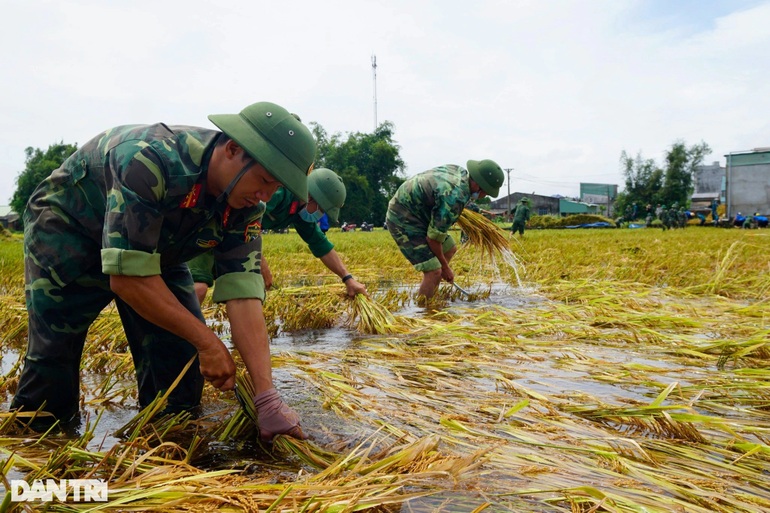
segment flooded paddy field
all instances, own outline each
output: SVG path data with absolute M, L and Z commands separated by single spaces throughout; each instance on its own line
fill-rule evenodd
M 201 410 L 197 416 L 140 422 L 131 360 L 116 313 L 108 308 L 91 331 L 83 359 L 81 425 L 64 433 L 37 434 L 20 429 L 8 413 L 26 337 L 20 243 L 14 239 L 0 243 L 2 350 L 0 354 L 0 464 L 6 489 L 14 479 L 100 478 L 109 483 L 109 501 L 97 505 L 105 510 L 222 511 L 312 511 L 753 512 L 770 511 L 770 239 L 766 230 L 747 231 L 692 227 L 684 230 L 535 231 L 509 241 L 516 261 L 492 260 L 472 247 L 462 247 L 452 263 L 459 284 L 470 297 L 445 284 L 435 302 L 419 306 L 413 297 L 421 275 L 410 268 L 385 231 L 329 234 L 348 269 L 395 318 L 390 330 L 375 334 L 363 332 L 341 284 L 303 246 L 296 234 L 268 234 L 263 241 L 276 283 L 265 304 L 273 357 L 274 381 L 285 400 L 300 413 L 308 442 L 279 437 L 272 445 L 261 445 L 232 392 L 222 393 L 207 385 Z M 229 330 L 223 307 L 204 302 L 206 320 L 229 344 Z M 87 510 L 96 504 L 70 502 L 33 505 L 59 511 Z M 13 503 L 7 493 L 4 509 L 23 511 L 31 504 Z

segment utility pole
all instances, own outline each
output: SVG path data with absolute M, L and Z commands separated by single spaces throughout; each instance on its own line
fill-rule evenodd
M 376 78 L 376 70 L 377 66 L 376 61 L 376 55 L 373 54 L 371 57 L 372 68 L 373 78 L 373 100 L 374 122 L 374 131 L 378 130 L 377 129 L 377 101 Z
M 505 170 L 507 174 L 507 188 L 508 192 L 507 201 L 507 209 L 506 216 L 510 221 L 511 211 L 511 204 L 510 181 L 510 172 L 514 169 L 512 168 L 506 168 Z

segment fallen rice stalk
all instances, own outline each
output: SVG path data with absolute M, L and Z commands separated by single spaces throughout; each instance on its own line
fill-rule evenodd
M 372 299 L 363 294 L 357 294 L 351 301 L 350 305 L 348 326 L 355 326 L 357 330 L 363 333 L 378 334 L 396 333 L 400 331 L 396 324 L 396 320 L 392 313 Z

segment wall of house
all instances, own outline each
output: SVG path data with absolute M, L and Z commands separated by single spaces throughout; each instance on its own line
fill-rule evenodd
M 719 194 L 721 191 L 722 180 L 725 175 L 726 168 L 721 166 L 719 162 L 716 161 L 709 165 L 698 166 L 695 171 L 694 176 L 694 194 L 703 194 L 710 193 Z
M 764 215 L 770 214 L 770 151 L 765 151 L 728 155 L 727 170 L 727 189 L 726 193 L 727 207 L 727 215 L 734 218 L 739 211 L 743 214 L 758 212 Z

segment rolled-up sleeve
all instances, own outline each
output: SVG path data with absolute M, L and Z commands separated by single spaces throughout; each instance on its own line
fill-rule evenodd
M 224 302 L 235 299 L 265 299 L 265 289 L 264 280 L 261 274 L 262 242 L 261 231 L 261 219 L 265 209 L 262 209 L 249 219 L 231 229 L 227 230 L 221 243 L 214 248 L 215 276 L 213 299 L 216 302 Z
M 226 274 L 216 279 L 213 296 L 212 298 L 214 302 L 220 303 L 235 299 L 258 299 L 264 302 L 265 298 L 265 286 L 263 277 L 259 274 L 252 272 L 237 272 Z

